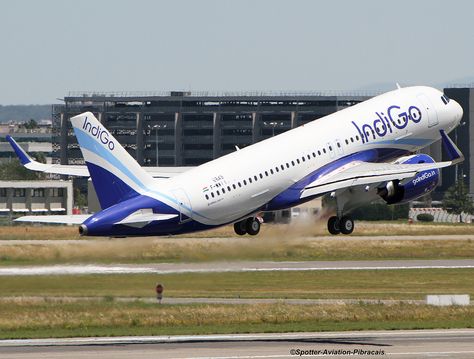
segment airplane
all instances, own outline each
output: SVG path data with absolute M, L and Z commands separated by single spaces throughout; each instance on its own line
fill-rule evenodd
M 349 212 L 360 205 L 382 199 L 389 204 L 404 203 L 420 197 L 432 191 L 439 182 L 439 169 L 464 161 L 464 156 L 447 135 L 460 123 L 463 113 L 461 106 L 436 89 L 424 86 L 413 86 L 394 90 L 236 151 L 186 171 L 159 176 L 159 168 L 151 171 L 137 163 L 91 112 L 85 112 L 70 119 L 87 166 L 42 165 L 35 161 L 9 136 L 7 138 L 24 166 L 33 170 L 51 173 L 90 176 L 102 209 L 94 214 L 65 216 L 22 216 L 16 221 L 78 224 L 80 235 L 117 237 L 170 235 L 201 231 L 233 223 L 237 235 L 257 235 L 261 227 L 260 213 L 290 208 L 324 195 L 335 198 L 336 214 L 328 219 L 327 226 L 330 234 L 351 234 L 355 228 Z M 440 139 L 449 157 L 449 161 L 435 162 L 430 156 L 416 152 Z

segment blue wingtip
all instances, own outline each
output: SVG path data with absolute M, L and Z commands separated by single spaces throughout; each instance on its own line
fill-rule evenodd
M 25 165 L 31 162 L 31 159 L 26 153 L 16 142 L 10 135 L 7 135 L 6 138 L 8 142 L 9 142 L 17 156 L 18 156 L 22 165 Z
M 444 130 L 440 130 L 443 146 L 445 149 L 448 155 L 450 160 L 454 162 L 460 162 L 464 160 L 464 156 L 461 152 L 448 136 Z

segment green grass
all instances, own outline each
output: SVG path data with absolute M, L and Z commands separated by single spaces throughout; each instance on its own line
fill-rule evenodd
M 142 263 L 165 262 L 192 262 L 236 260 L 306 261 L 311 260 L 369 260 L 392 259 L 453 259 L 474 258 L 474 240 L 470 238 L 453 240 L 376 240 L 341 237 L 326 239 L 293 237 L 282 233 L 280 237 L 195 239 L 189 238 L 137 238 L 106 240 L 87 240 L 76 242 L 61 241 L 21 244 L 13 241 L 9 244 L 0 246 L 0 266 L 72 263 Z
M 5 304 L 0 301 L 0 338 L 22 338 L 96 336 L 198 334 L 225 333 L 316 331 L 442 328 L 469 328 L 474 326 L 474 306 L 445 308 L 400 304 L 396 305 L 366 304 L 342 305 L 288 305 L 283 303 L 270 305 L 260 304 L 246 305 L 244 311 L 240 305 L 166 305 L 135 303 L 94 302 L 64 303 L 31 302 L 26 301 Z
M 474 269 L 407 269 L 405 270 L 363 270 L 255 272 L 203 273 L 169 274 L 164 275 L 150 274 L 88 275 L 38 276 L 5 276 L 0 279 L 0 296 L 42 296 L 103 297 L 107 296 L 118 297 L 154 297 L 154 287 L 158 281 L 165 286 L 165 297 L 203 297 L 282 298 L 362 298 L 385 299 L 423 299 L 426 294 L 439 294 L 460 293 L 474 295 Z

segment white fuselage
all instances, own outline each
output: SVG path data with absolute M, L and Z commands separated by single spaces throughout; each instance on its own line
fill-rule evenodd
M 176 208 L 189 217 L 204 224 L 215 225 L 233 222 L 258 211 L 274 198 L 288 188 L 322 167 L 346 156 L 371 149 L 381 149 L 389 153 L 412 152 L 427 146 L 440 138 L 439 129 L 450 132 L 460 122 L 459 105 L 453 101 L 447 104 L 441 101 L 442 92 L 428 87 L 410 87 L 396 90 L 373 98 L 369 100 L 242 149 L 202 165 L 165 181 L 160 181 L 157 186 L 161 192 L 177 199 L 180 208 Z M 177 203 L 168 202 L 175 208 Z

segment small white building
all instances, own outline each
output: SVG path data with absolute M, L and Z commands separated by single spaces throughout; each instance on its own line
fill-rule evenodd
M 0 215 L 7 215 L 16 217 L 21 215 L 48 214 L 72 214 L 73 202 L 73 186 L 72 181 L 52 180 L 28 181 L 16 181 L 0 181 Z

